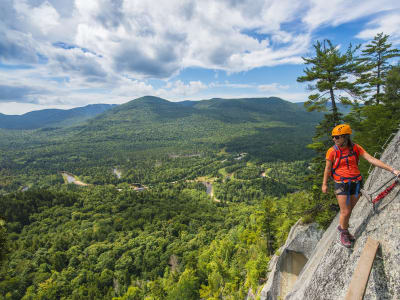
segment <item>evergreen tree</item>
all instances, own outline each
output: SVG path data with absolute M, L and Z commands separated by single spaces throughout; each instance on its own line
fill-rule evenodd
M 297 82 L 315 82 L 315 84 L 310 84 L 308 88 L 312 91 L 318 91 L 310 95 L 308 100 L 305 105 L 309 111 L 317 110 L 318 111 L 326 111 L 326 105 L 330 100 L 333 119 L 333 125 L 338 124 L 341 118 L 337 107 L 337 103 L 350 104 L 351 102 L 348 96 L 344 96 L 343 92 L 353 98 L 360 96 L 360 90 L 356 82 L 350 82 L 348 78 L 350 74 L 355 74 L 357 67 L 357 63 L 355 59 L 354 54 L 359 47 L 352 48 L 351 43 L 345 53 L 341 53 L 337 46 L 333 45 L 330 40 L 324 40 L 323 44 L 318 41 L 313 46 L 315 50 L 315 56 L 310 58 L 303 57 L 305 64 L 311 66 L 304 69 L 305 75 L 297 78 Z
M 379 104 L 363 106 L 356 111 L 353 107 L 352 113 L 346 118 L 355 130 L 355 136 L 354 140 L 365 148 L 367 152 L 373 155 L 379 155 L 382 149 L 381 148 L 391 134 L 396 131 L 400 121 L 400 66 L 396 66 L 387 72 L 384 83 L 385 88 L 385 92 Z M 362 160 L 360 162 L 360 169 L 365 174 L 370 165 L 366 162 Z M 353 115 L 359 115 L 360 117 L 354 118 Z
M 362 57 L 357 59 L 360 63 L 359 74 L 360 77 L 358 81 L 359 83 L 364 84 L 364 89 L 366 93 L 373 93 L 365 104 L 379 104 L 382 100 L 384 96 L 382 92 L 385 84 L 385 78 L 391 67 L 389 63 L 390 59 L 400 56 L 400 50 L 392 48 L 392 44 L 388 42 L 389 36 L 379 32 L 374 38 L 373 41 L 365 46 L 361 54 Z
M 396 66 L 393 66 L 387 75 L 385 87 L 385 95 L 383 99 L 383 103 L 393 112 L 393 119 L 399 120 L 400 108 L 400 64 Z

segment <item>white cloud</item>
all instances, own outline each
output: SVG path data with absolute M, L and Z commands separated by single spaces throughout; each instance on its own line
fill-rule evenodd
M 182 100 L 186 99 L 191 96 L 195 95 L 204 90 L 208 89 L 208 86 L 200 81 L 191 81 L 187 84 L 186 84 L 180 80 L 177 80 L 172 82 L 168 82 L 165 87 L 159 89 L 155 91 L 155 95 L 168 99 L 173 100 Z
M 58 13 L 54 7 L 48 2 L 46 0 L 41 6 L 33 8 L 30 13 L 31 13 L 32 22 L 39 25 L 38 26 L 43 34 L 47 34 L 52 28 L 59 26 L 59 21 L 60 17 Z
M 281 85 L 278 83 L 271 83 L 273 84 L 269 84 L 259 85 L 258 88 L 259 90 L 265 92 L 274 92 L 282 90 L 286 90 L 290 88 L 289 87 L 288 85 Z
M 302 20 L 309 25 L 310 29 L 314 29 L 322 25 L 331 25 L 335 26 L 367 16 L 400 8 L 400 4 L 398 1 L 388 0 L 379 0 L 381 1 L 369 0 L 360 2 L 356 0 L 332 0 L 328 1 L 310 0 L 308 4 L 309 8 Z
M 76 0 L 74 10 L 69 19 L 63 18 L 49 1 L 42 2 L 39 6 L 34 6 L 26 0 L 15 0 L 14 8 L 18 16 L 24 19 L 21 30 L 30 33 L 33 38 L 46 44 L 41 50 L 47 54 L 52 53 L 51 44 L 58 41 L 73 43 L 82 48 L 86 48 L 100 55 L 104 58 L 100 63 L 105 64 L 115 72 L 125 72 L 137 77 L 158 77 L 167 78 L 175 74 L 185 67 L 194 66 L 232 71 L 247 70 L 256 66 L 273 65 L 285 62 L 299 62 L 292 57 L 301 54 L 301 48 L 287 46 L 282 53 L 272 48 L 270 40 L 287 43 L 295 42 L 293 34 L 280 30 L 280 24 L 294 19 L 297 5 L 293 5 L 290 1 L 255 1 L 243 3 L 228 1 L 217 2 L 209 0 L 199 2 L 193 1 L 138 1 Z M 271 35 L 271 38 L 261 42 L 245 33 L 247 30 L 253 30 Z M 259 58 L 259 63 L 245 58 L 249 53 Z M 281 56 L 290 56 L 290 59 L 282 60 Z
M 246 88 L 254 88 L 254 85 L 250 84 L 232 83 L 225 81 L 224 83 L 214 82 L 210 84 L 209 85 L 210 88 L 241 88 L 239 89 Z
M 363 39 L 373 39 L 375 35 L 382 32 L 391 36 L 391 41 L 395 44 L 400 44 L 400 9 L 398 10 L 381 16 L 368 23 L 367 28 L 360 32 L 356 37 Z
M 255 68 L 285 64 L 303 64 L 301 56 L 306 54 L 310 47 L 314 31 L 324 26 L 335 26 L 364 17 L 373 18 L 366 28 L 358 34 L 358 38 L 371 39 L 378 31 L 391 34 L 394 42 L 400 41 L 400 2 L 392 0 L 375 1 L 335 0 L 326 2 L 315 0 L 296 1 L 286 0 L 202 0 L 168 0 L 155 1 L 129 0 L 2 0 L 2 10 L 0 14 L 0 59 L 2 63 L 29 63 L 35 69 L 18 71 L 0 70 L 3 85 L 14 87 L 19 84 L 27 90 L 47 92 L 34 99 L 39 103 L 72 103 L 81 104 L 87 101 L 98 101 L 120 102 L 127 97 L 133 98 L 145 94 L 155 94 L 175 99 L 186 97 L 198 97 L 217 87 L 237 90 L 254 88 L 257 93 L 278 93 L 290 95 L 285 87 L 277 83 L 263 85 L 235 83 L 216 83 L 208 85 L 195 79 L 186 83 L 172 79 L 182 70 L 189 67 L 196 67 L 233 72 L 247 71 Z M 166 86 L 155 89 L 149 82 L 148 78 L 168 80 Z M 54 46 L 61 42 L 66 46 Z M 66 79 L 60 81 L 56 77 Z

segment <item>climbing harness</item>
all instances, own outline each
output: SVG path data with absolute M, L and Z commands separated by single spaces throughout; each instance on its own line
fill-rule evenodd
M 364 190 L 361 192 L 364 194 L 368 197 L 370 202 L 372 203 L 374 211 L 375 211 L 375 205 L 381 200 L 389 194 L 396 186 L 400 184 L 400 177 L 396 175 L 392 177 L 389 180 L 384 183 L 378 188 L 374 191 L 372 192 L 367 192 Z M 395 180 L 393 183 L 380 193 L 373 199 L 372 200 L 372 195 L 376 194 L 379 191 L 390 182 L 393 180 L 394 178 Z
M 341 149 L 336 145 L 333 146 L 335 153 L 335 160 L 331 170 L 331 175 L 334 179 L 338 181 L 339 180 L 344 184 L 348 184 L 348 190 L 346 204 L 348 207 L 350 204 L 350 197 L 351 183 L 353 182 L 357 182 L 355 194 L 356 199 L 357 198 L 359 193 L 360 188 L 360 184 L 362 180 L 362 178 L 361 174 L 353 177 L 344 177 L 336 173 L 336 168 L 337 170 L 341 163 L 341 160 L 345 159 L 346 161 L 347 166 L 349 169 L 349 157 L 354 156 L 356 157 L 356 161 L 358 165 L 359 157 L 359 150 L 355 143 L 353 145 L 352 149 L 348 155 L 344 156 L 343 155 Z M 347 180 L 347 183 L 344 181 Z

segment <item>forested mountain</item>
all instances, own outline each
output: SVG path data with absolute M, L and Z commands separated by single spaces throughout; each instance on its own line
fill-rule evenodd
M 104 112 L 116 105 L 104 104 L 93 104 L 91 105 L 66 110 L 56 109 L 48 109 L 29 112 L 22 115 L 10 115 L 0 114 L 0 128 L 9 129 L 34 129 L 51 126 L 70 126 L 86 120 Z
M 214 98 L 209 100 L 195 101 L 170 102 L 161 98 L 150 96 L 145 96 L 116 107 L 109 111 L 94 119 L 94 121 L 105 120 L 116 120 L 137 122 L 142 121 L 161 122 L 188 117 L 202 116 L 210 120 L 218 120 L 232 123 L 272 121 L 285 122 L 292 124 L 313 121 L 315 122 L 318 118 L 318 114 L 308 114 L 303 107 L 276 97 L 262 98 L 248 98 L 230 99 Z
M 146 149 L 158 147 L 172 147 L 176 150 L 187 152 L 217 150 L 226 147 L 227 152 L 248 152 L 263 158 L 290 160 L 307 158 L 311 154 L 304 147 L 308 142 L 314 127 L 321 117 L 318 113 L 308 113 L 301 107 L 278 98 L 240 99 L 214 99 L 195 102 L 190 105 L 186 102 L 182 103 L 170 102 L 160 98 L 147 96 L 129 102 L 119 106 L 91 120 L 79 133 L 81 138 L 96 140 L 130 141 L 129 145 L 130 149 Z M 285 151 L 283 147 L 275 147 L 279 140 L 280 145 L 300 145 L 298 153 Z
M 7 180 L 2 181 L 2 187 L 8 186 L 19 176 L 29 177 L 26 181 L 31 183 L 40 181 L 47 176 L 53 176 L 62 170 L 66 170 L 80 176 L 90 176 L 89 182 L 93 180 L 93 174 L 100 175 L 98 168 L 110 168 L 119 165 L 126 169 L 138 167 L 150 161 L 153 166 L 157 160 L 162 161 L 172 156 L 195 155 L 206 157 L 222 152 L 234 154 L 244 152 L 260 162 L 277 160 L 288 161 L 302 160 L 311 157 L 312 151 L 305 146 L 310 143 L 314 127 L 321 118 L 320 113 L 308 113 L 298 105 L 276 98 L 244 99 L 214 99 L 195 102 L 190 105 L 172 102 L 160 98 L 148 96 L 133 100 L 125 104 L 117 106 L 77 126 L 56 128 L 50 127 L 33 130 L 0 130 L 1 172 L 7 175 Z M 152 176 L 165 177 L 165 173 L 153 172 L 152 168 L 146 167 L 149 171 L 145 177 L 147 183 L 159 180 Z

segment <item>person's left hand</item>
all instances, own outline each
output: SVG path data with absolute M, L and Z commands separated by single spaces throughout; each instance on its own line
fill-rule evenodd
M 395 169 L 393 169 L 392 173 L 396 175 L 398 178 L 400 175 L 400 171 Z

